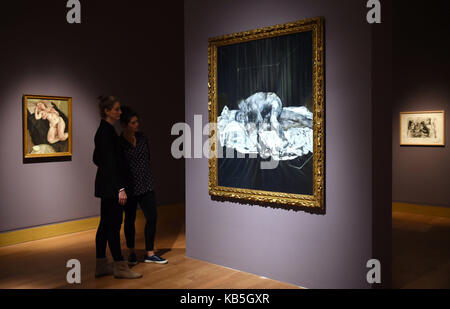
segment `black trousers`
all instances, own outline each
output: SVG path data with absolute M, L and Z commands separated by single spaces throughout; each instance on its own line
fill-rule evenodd
M 155 193 L 153 190 L 149 192 L 138 196 L 128 197 L 128 201 L 124 208 L 125 208 L 125 218 L 124 229 L 127 246 L 129 249 L 134 248 L 135 244 L 135 223 L 137 206 L 138 202 L 142 210 L 146 219 L 146 222 L 144 230 L 145 242 L 146 251 L 154 251 L 154 243 L 156 231 L 157 217 L 157 213 Z
M 96 236 L 96 254 L 97 258 L 106 258 L 106 248 L 108 243 L 114 261 L 122 261 L 123 257 L 121 252 L 120 233 L 121 226 L 123 218 L 123 207 L 118 203 L 118 199 L 102 198 L 101 201 L 101 213 L 100 222 Z

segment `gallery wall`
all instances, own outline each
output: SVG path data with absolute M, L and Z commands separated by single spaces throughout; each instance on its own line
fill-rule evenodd
M 450 132 L 448 123 L 450 112 L 450 62 L 448 58 L 450 51 L 450 44 L 446 38 L 450 32 L 448 20 L 449 5 L 448 1 L 438 0 L 425 6 L 421 1 L 394 1 L 394 46 L 393 61 L 394 65 L 393 84 L 395 90 L 392 119 L 393 125 L 392 139 L 393 147 L 392 159 L 393 165 L 393 201 L 425 205 L 445 206 L 450 208 L 450 155 L 449 140 Z M 446 114 L 446 147 L 400 146 L 399 135 L 399 112 L 414 111 L 431 111 L 433 110 L 444 110 Z
M 152 149 L 152 166 L 155 176 L 158 205 L 184 202 L 184 160 L 174 160 L 170 154 L 170 148 L 173 138 L 170 134 L 172 124 L 184 120 L 183 32 L 183 2 L 157 3 L 140 2 L 133 5 L 126 5 L 122 2 L 100 1 L 82 1 L 82 24 L 67 24 L 65 1 L 22 1 L 3 3 L 0 24 L 1 55 L 0 60 L 0 127 L 3 133 L 0 161 L 1 174 L 0 179 L 0 232 L 88 217 L 99 215 L 99 200 L 94 197 L 94 181 L 96 168 L 92 161 L 94 145 L 93 139 L 100 120 L 98 113 L 96 99 L 100 94 L 111 94 L 119 96 L 122 104 L 133 106 L 140 114 L 142 130 L 149 137 Z M 71 161 L 25 164 L 22 159 L 22 97 L 25 93 L 73 97 L 73 155 Z
M 393 38 L 392 34 L 393 22 L 392 12 L 393 0 L 382 0 L 382 23 L 372 25 L 372 150 L 372 252 L 372 256 L 378 259 L 381 264 L 381 284 L 374 284 L 373 288 L 392 288 L 392 141 L 390 137 L 392 130 L 392 123 L 386 120 L 386 114 L 391 115 L 393 96 L 392 69 L 393 71 L 392 56 Z M 382 126 L 378 125 L 383 122 Z
M 284 208 L 213 201 L 208 194 L 208 159 L 186 160 L 186 196 L 187 256 L 308 288 L 368 288 L 366 263 L 372 256 L 372 175 L 371 52 L 371 29 L 366 20 L 367 9 L 360 1 L 310 0 L 268 0 L 226 1 L 186 0 L 185 5 L 185 54 L 186 122 L 193 125 L 194 115 L 201 115 L 205 125 L 208 119 L 208 38 L 318 16 L 325 17 L 325 28 L 326 132 L 326 214 L 320 215 Z

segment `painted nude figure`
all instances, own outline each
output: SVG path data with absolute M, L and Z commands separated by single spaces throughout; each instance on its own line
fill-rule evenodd
M 56 110 L 52 107 L 47 107 L 43 102 L 39 102 L 36 106 L 35 114 L 35 118 L 39 120 L 40 118 L 45 119 L 49 121 L 49 130 L 47 136 L 47 140 L 51 145 L 59 141 L 65 141 L 68 137 L 68 133 L 64 132 L 66 124 L 63 119 Z
M 246 125 L 250 123 L 254 123 L 258 131 L 263 128 L 265 120 L 269 122 L 271 126 L 277 133 L 280 138 L 287 144 L 287 140 L 284 134 L 283 129 L 278 120 L 278 118 L 282 112 L 282 103 L 280 98 L 275 93 L 269 92 L 258 92 L 239 103 L 239 111 L 236 115 L 236 121 L 240 122 Z

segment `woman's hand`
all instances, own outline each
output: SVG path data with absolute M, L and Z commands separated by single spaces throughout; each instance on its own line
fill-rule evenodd
M 123 190 L 119 192 L 119 204 L 123 206 L 126 204 L 127 200 L 127 196 L 125 190 Z

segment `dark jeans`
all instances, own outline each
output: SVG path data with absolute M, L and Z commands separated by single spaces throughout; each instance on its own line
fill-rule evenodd
M 142 210 L 146 219 L 146 222 L 144 230 L 146 251 L 154 251 L 154 243 L 156 231 L 157 215 L 156 200 L 154 191 L 151 191 L 142 195 L 129 197 L 127 203 L 124 208 L 125 208 L 125 218 L 124 229 L 127 246 L 129 249 L 134 248 L 135 244 L 135 223 L 137 206 L 138 202 Z
M 106 258 L 106 248 L 108 243 L 114 261 L 122 261 L 123 257 L 121 252 L 120 233 L 121 226 L 123 218 L 123 208 L 119 204 L 117 199 L 101 198 L 101 216 L 99 225 L 96 236 L 96 258 Z

